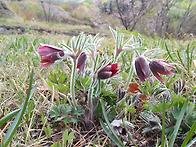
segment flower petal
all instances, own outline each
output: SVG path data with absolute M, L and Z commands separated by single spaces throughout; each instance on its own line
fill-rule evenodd
M 136 72 L 140 80 L 140 81 L 144 82 L 145 80 L 149 75 L 149 67 L 146 61 L 143 57 L 138 57 L 135 61 L 135 66 Z
M 111 64 L 111 61 L 109 64 L 104 67 L 101 68 L 98 72 L 98 78 L 101 79 L 106 79 L 118 74 L 119 69 L 118 71 L 117 67 L 117 63 Z
M 139 60 L 140 67 L 146 79 L 149 75 L 149 66 L 146 61 L 143 57 L 140 57 Z
M 80 55 L 78 58 L 77 68 L 79 68 L 79 72 L 80 74 L 83 70 L 85 65 L 85 60 L 86 62 L 87 57 L 85 52 L 84 52 L 81 54 Z
M 112 69 L 112 73 L 111 77 L 117 75 L 119 70 L 118 69 L 114 69 L 113 71 Z
M 160 64 L 163 64 L 161 65 L 165 66 L 175 69 L 175 67 L 163 60 L 159 60 Z
M 40 55 L 41 56 L 46 56 L 52 53 L 57 52 L 63 52 L 63 50 L 59 48 L 47 45 L 43 45 L 45 46 L 41 46 L 38 51 L 38 52 Z
M 117 67 L 117 63 L 115 63 L 111 65 L 111 70 L 116 70 Z
M 163 82 L 165 81 L 165 80 L 161 78 L 159 74 L 155 71 L 152 71 L 153 75 L 159 80 Z
M 140 80 L 140 81 L 144 82 L 145 80 L 145 76 L 142 70 L 141 69 L 140 64 L 137 62 L 135 62 L 135 64 L 136 72 Z
M 111 71 L 106 71 L 98 73 L 98 75 L 99 79 L 106 79 L 110 77 L 111 77 L 112 73 Z
M 53 63 L 47 62 L 49 63 L 41 64 L 41 67 L 46 67 L 51 65 Z

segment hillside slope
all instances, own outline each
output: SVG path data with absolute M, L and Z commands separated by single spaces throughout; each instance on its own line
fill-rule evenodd
M 0 18 L 7 18 L 12 16 L 15 15 L 7 6 L 4 2 L 0 1 Z

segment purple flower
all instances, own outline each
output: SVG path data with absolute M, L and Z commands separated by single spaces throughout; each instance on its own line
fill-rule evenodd
M 117 63 L 111 64 L 111 61 L 109 64 L 104 67 L 100 70 L 98 72 L 98 78 L 101 79 L 106 79 L 111 77 L 117 75 L 119 70 L 117 68 Z
M 45 46 L 41 46 L 38 51 L 39 55 L 42 56 L 42 60 L 39 62 L 44 64 L 41 65 L 41 67 L 46 67 L 52 64 L 57 60 L 62 59 L 60 58 L 64 56 L 64 53 L 62 49 L 55 47 L 47 45 L 43 45 Z
M 81 73 L 83 71 L 87 57 L 86 53 L 84 52 L 82 52 L 78 58 L 77 67 L 78 69 L 79 67 L 79 73 Z
M 169 67 L 175 69 L 175 67 L 170 64 L 169 65 L 166 61 L 159 59 L 153 59 L 149 64 L 151 70 L 154 76 L 159 80 L 163 82 L 165 81 L 165 80 L 161 78 L 159 74 L 166 75 L 172 75 L 173 73 L 167 70 L 166 67 Z
M 135 66 L 136 72 L 139 78 L 142 82 L 144 82 L 146 78 L 147 79 L 149 76 L 149 66 L 144 58 L 145 57 L 137 57 L 135 61 Z

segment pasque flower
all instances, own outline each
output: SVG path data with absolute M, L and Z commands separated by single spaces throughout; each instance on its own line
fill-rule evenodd
M 39 62 L 42 63 L 41 67 L 46 67 L 52 64 L 56 61 L 62 59 L 60 58 L 64 56 L 64 53 L 62 49 L 55 47 L 47 45 L 43 45 L 45 46 L 41 46 L 38 51 L 39 55 L 42 56 L 42 60 Z
M 175 67 L 170 64 L 169 65 L 166 61 L 159 59 L 153 59 L 149 64 L 151 70 L 154 76 L 159 80 L 164 82 L 165 80 L 161 78 L 159 74 L 166 75 L 172 75 L 173 73 L 169 71 L 168 71 L 166 67 L 169 67 L 175 69 Z
M 143 83 L 145 80 L 146 79 L 149 77 L 149 64 L 148 66 L 147 62 L 144 57 L 137 57 L 135 61 L 135 66 L 136 72 L 139 78 Z
M 117 63 L 111 64 L 111 61 L 110 63 L 98 71 L 98 78 L 101 79 L 106 79 L 111 77 L 117 75 L 119 70 L 117 68 Z
M 85 64 L 87 57 L 87 56 L 85 52 L 82 52 L 78 58 L 77 65 L 77 69 L 78 67 L 80 74 L 84 69 Z

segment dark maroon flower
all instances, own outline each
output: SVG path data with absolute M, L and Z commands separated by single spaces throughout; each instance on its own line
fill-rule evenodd
M 136 72 L 139 78 L 143 83 L 145 80 L 146 79 L 149 77 L 149 64 L 148 66 L 146 59 L 145 61 L 144 57 L 137 57 L 135 61 L 135 66 Z
M 167 70 L 166 67 L 169 67 L 175 69 L 175 67 L 170 64 L 169 65 L 166 61 L 159 59 L 153 59 L 149 64 L 151 70 L 154 76 L 159 80 L 163 82 L 165 81 L 165 80 L 161 78 L 159 74 L 166 75 L 172 75 L 173 73 Z
M 98 72 L 98 78 L 101 79 L 105 79 L 109 78 L 118 74 L 117 63 L 112 64 L 110 63 L 104 67 L 100 70 Z
M 77 67 L 78 69 L 79 67 L 79 72 L 81 73 L 83 71 L 87 57 L 86 53 L 84 51 L 83 54 L 82 52 L 78 58 Z
M 39 62 L 44 64 L 41 65 L 41 67 L 46 67 L 52 64 L 56 61 L 60 59 L 64 56 L 64 53 L 62 49 L 56 47 L 45 45 L 43 46 L 41 46 L 38 51 L 39 55 L 42 56 L 42 60 Z

